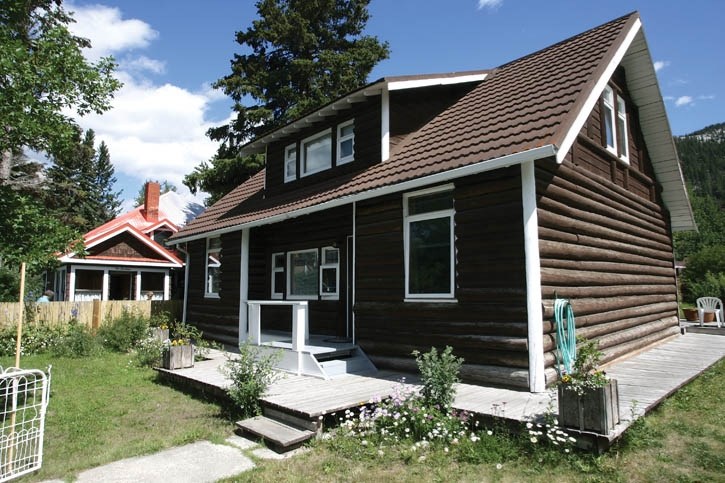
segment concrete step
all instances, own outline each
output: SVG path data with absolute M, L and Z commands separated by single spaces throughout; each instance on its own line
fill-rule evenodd
M 285 451 L 293 449 L 315 436 L 315 432 L 307 430 L 299 429 L 276 420 L 263 416 L 258 416 L 235 423 L 242 430 L 257 436 L 276 447 L 281 451 Z

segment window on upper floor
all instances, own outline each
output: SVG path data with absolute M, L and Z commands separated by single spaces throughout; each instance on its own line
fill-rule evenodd
M 331 144 L 332 138 L 330 128 L 324 131 L 316 134 L 303 140 L 301 144 L 301 176 L 305 176 L 331 168 Z
M 218 297 L 220 289 L 220 274 L 222 254 L 221 249 L 221 239 L 218 237 L 207 239 L 206 260 L 205 293 L 205 297 Z
M 337 165 L 348 163 L 354 160 L 354 121 L 350 120 L 339 125 L 337 129 Z
M 627 117 L 625 100 L 615 92 L 611 86 L 606 86 L 602 95 L 603 143 L 608 150 L 625 162 L 629 163 L 628 152 Z
M 291 144 L 285 148 L 284 175 L 284 181 L 287 182 L 294 181 L 297 176 L 297 148 L 296 144 Z
M 404 239 L 405 261 L 405 295 L 407 299 L 454 299 L 454 275 L 455 263 L 453 191 L 451 185 L 410 193 L 404 195 Z

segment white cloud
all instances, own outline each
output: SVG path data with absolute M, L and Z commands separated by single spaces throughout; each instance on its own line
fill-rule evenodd
M 77 6 L 69 3 L 67 10 L 71 11 L 76 22 L 70 25 L 71 31 L 77 35 L 91 40 L 92 48 L 84 54 L 91 60 L 95 61 L 102 57 L 133 49 L 146 47 L 159 35 L 157 31 L 153 30 L 149 24 L 137 19 L 123 19 L 120 9 L 101 5 Z
M 480 10 L 485 8 L 492 9 L 492 10 L 497 8 L 501 6 L 503 2 L 503 0 L 478 0 L 478 7 L 476 7 Z
M 686 96 L 681 96 L 676 99 L 675 101 L 675 105 L 676 107 L 680 107 L 688 105 L 692 103 L 693 103 L 694 99 L 690 96 L 684 95 Z
M 208 119 L 209 104 L 226 97 L 206 83 L 193 91 L 168 83 L 155 82 L 152 76 L 165 73 L 166 64 L 163 60 L 153 59 L 137 51 L 148 47 L 159 35 L 149 24 L 137 19 L 124 19 L 121 10 L 101 5 L 80 6 L 72 5 L 66 9 L 72 11 L 77 22 L 72 27 L 75 34 L 90 38 L 93 47 L 83 53 L 91 62 L 110 53 L 120 59 L 116 76 L 124 85 L 112 98 L 112 109 L 101 115 L 92 114 L 76 119 L 82 128 L 95 130 L 97 142 L 103 141 L 107 144 L 116 173 L 141 184 L 148 179 L 166 180 L 174 184 L 183 195 L 188 190 L 182 183 L 183 177 L 190 172 L 202 161 L 208 160 L 215 153 L 217 145 L 208 139 L 205 133 L 209 128 L 229 121 Z M 138 190 L 128 186 L 124 186 L 116 185 L 116 189 L 124 189 L 124 197 L 133 198 Z
M 140 56 L 133 58 L 125 58 L 119 62 L 119 69 L 125 71 L 140 72 L 148 71 L 155 74 L 163 74 L 165 71 L 165 62 L 149 58 L 145 56 Z
M 658 72 L 664 68 L 670 65 L 670 61 L 655 61 L 654 64 L 654 68 L 656 72 Z
M 696 98 L 699 100 L 711 100 L 715 99 L 715 96 L 713 95 L 700 95 Z

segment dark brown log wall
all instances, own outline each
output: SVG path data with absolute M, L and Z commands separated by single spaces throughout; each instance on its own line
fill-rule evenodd
M 515 167 L 456 180 L 454 192 L 456 249 L 456 303 L 405 302 L 402 194 L 397 194 L 358 204 L 357 211 L 356 304 L 355 313 L 357 341 L 379 366 L 411 368 L 415 365 L 410 353 L 416 349 L 426 352 L 432 346 L 442 348 L 450 344 L 456 354 L 466 359 L 461 373 L 465 380 L 528 388 L 526 289 L 520 175 L 519 167 Z
M 336 246 L 340 249 L 339 300 L 309 300 L 309 321 L 311 334 L 344 335 L 346 312 L 346 261 L 348 255 L 346 251 L 346 237 L 352 234 L 352 206 L 348 205 L 323 212 L 311 214 L 276 224 L 252 229 L 250 236 L 249 300 L 271 300 L 271 258 L 273 253 L 302 250 L 332 246 Z M 262 328 L 268 330 L 291 330 L 291 309 L 287 307 L 262 307 Z
M 607 170 L 613 159 L 633 180 L 637 168 L 633 165 L 628 167 L 608 153 L 589 149 L 591 141 L 581 137 L 573 150 L 572 160 L 559 165 L 552 161 L 538 162 L 536 170 L 542 286 L 544 309 L 544 345 L 547 383 L 555 380 L 553 302 L 556 296 L 569 299 L 575 312 L 578 335 L 599 340 L 600 347 L 605 354 L 605 362 L 677 333 L 678 327 L 675 276 L 668 214 L 661 202 L 650 201 L 650 195 L 658 198 L 655 184 L 626 187 Z M 641 160 L 645 168 L 650 162 L 645 158 Z
M 189 265 L 185 268 L 189 271 L 187 293 L 187 322 L 198 327 L 204 332 L 204 336 L 221 342 L 236 343 L 238 335 L 239 311 L 240 268 L 241 250 L 241 231 L 221 235 L 222 249 L 222 254 L 219 298 L 204 298 L 205 287 L 206 253 L 206 239 L 189 242 L 187 246 L 189 253 Z

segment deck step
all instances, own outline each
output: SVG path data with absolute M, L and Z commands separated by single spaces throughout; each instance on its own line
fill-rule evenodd
M 257 416 L 236 423 L 237 427 L 247 432 L 255 435 L 274 445 L 281 450 L 288 450 L 298 446 L 308 440 L 313 438 L 316 434 L 315 432 L 296 428 L 265 416 Z
M 345 358 L 320 361 L 320 365 L 325 373 L 329 377 L 333 377 L 346 374 L 367 374 L 376 372 L 377 370 L 367 357 L 363 354 L 358 353 L 354 356 Z

